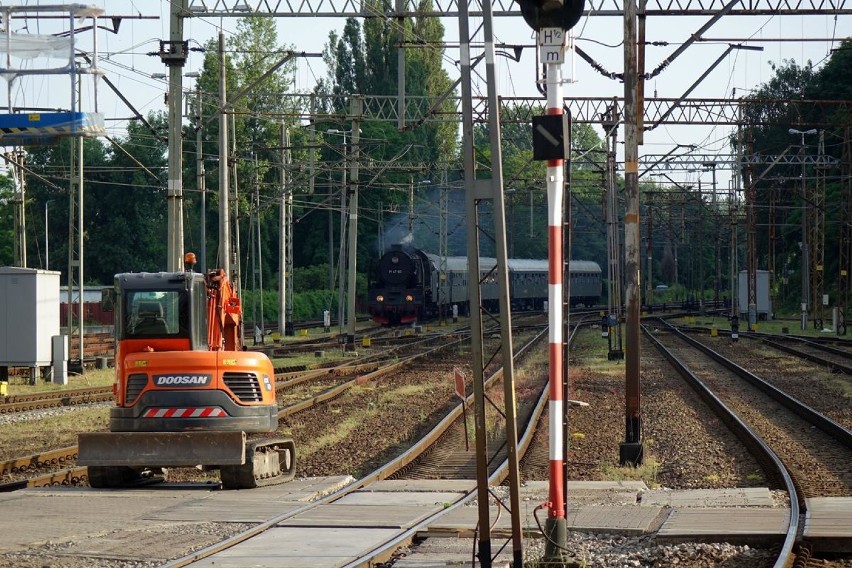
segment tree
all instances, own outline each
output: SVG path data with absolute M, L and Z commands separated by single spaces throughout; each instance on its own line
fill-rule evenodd
M 2 175 L 0 178 L 0 266 L 7 266 L 12 264 L 15 258 L 13 246 L 14 240 L 14 225 L 13 221 L 14 207 L 11 201 L 13 199 L 15 190 L 14 185 L 14 181 L 10 175 Z
M 232 164 L 236 164 L 237 177 L 231 185 L 240 189 L 233 202 L 233 222 L 240 218 L 240 259 L 255 258 L 257 246 L 250 248 L 260 227 L 259 245 L 263 252 L 263 282 L 271 282 L 279 270 L 276 253 L 279 247 L 278 210 L 282 189 L 280 181 L 281 149 L 280 138 L 282 120 L 277 117 L 289 114 L 287 95 L 294 86 L 289 78 L 294 66 L 291 50 L 279 44 L 274 18 L 245 18 L 238 21 L 236 33 L 227 40 L 225 59 L 229 119 L 234 119 L 234 135 L 229 141 L 237 150 L 226 149 Z M 218 227 L 219 177 L 217 160 L 219 131 L 219 67 L 218 40 L 211 40 L 205 47 L 205 57 L 202 71 L 198 81 L 202 95 L 200 126 L 196 116 L 199 103 L 193 99 L 189 128 L 185 130 L 186 148 L 192 153 L 195 148 L 195 131 L 201 126 L 205 158 L 208 162 L 206 184 L 209 190 L 205 214 L 208 227 Z M 215 230 L 208 231 L 207 266 L 217 265 L 218 236 Z M 291 133 L 291 145 L 298 145 L 301 136 L 293 119 L 284 122 Z M 200 215 L 196 215 L 194 223 L 188 224 L 190 238 L 198 242 Z M 187 160 L 184 179 L 196 179 L 196 160 Z M 190 192 L 186 208 L 193 212 L 199 210 L 199 194 Z M 244 267 L 243 275 L 251 275 L 251 271 Z M 236 231 L 232 228 L 232 237 L 236 237 Z

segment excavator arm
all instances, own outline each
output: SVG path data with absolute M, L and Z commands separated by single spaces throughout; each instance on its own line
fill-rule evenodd
M 239 331 L 242 317 L 241 303 L 224 271 L 222 268 L 207 274 L 208 341 L 209 350 L 239 351 L 243 348 Z

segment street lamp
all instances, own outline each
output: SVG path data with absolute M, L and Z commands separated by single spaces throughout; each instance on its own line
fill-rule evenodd
M 357 177 L 357 170 L 353 168 L 351 188 L 352 193 L 349 208 L 350 225 L 349 229 L 348 290 L 348 298 L 346 346 L 349 350 L 354 350 L 355 323 L 356 323 L 355 310 L 357 251 L 358 192 Z M 353 139 L 353 145 L 357 148 L 359 128 L 349 130 L 327 129 L 327 134 L 343 135 L 343 167 L 341 199 L 341 253 L 345 251 L 343 240 L 345 233 L 345 223 L 347 187 L 346 177 L 347 159 L 347 134 L 351 134 Z M 339 276 L 340 284 L 338 312 L 339 316 L 338 327 L 343 326 L 343 254 L 341 254 L 339 265 Z
M 809 252 L 807 234 L 807 216 L 806 214 L 807 202 L 805 179 L 806 167 L 804 159 L 805 145 L 805 136 L 817 134 L 817 129 L 810 129 L 805 131 L 789 128 L 788 133 L 792 135 L 801 135 L 801 145 L 799 150 L 799 154 L 802 166 L 801 184 L 803 204 L 801 215 L 801 228 L 802 232 L 801 241 L 801 270 L 802 274 L 801 285 L 801 330 L 807 329 L 808 321 L 809 275 Z

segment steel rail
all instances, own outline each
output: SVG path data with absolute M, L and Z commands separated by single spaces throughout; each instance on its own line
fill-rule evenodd
M 397 549 L 411 541 L 418 531 L 427 526 L 441 516 L 456 508 L 475 496 L 474 489 L 467 491 L 466 496 L 439 513 L 423 520 L 378 546 L 355 561 L 345 565 L 345 568 L 366 568 L 388 560 Z M 531 445 L 537 425 L 549 402 L 549 391 L 548 384 L 546 380 L 539 393 L 536 405 L 525 423 L 518 444 L 519 459 L 523 458 Z M 462 408 L 473 404 L 473 393 L 450 413 L 429 435 L 431 442 L 427 445 L 426 451 L 448 431 L 451 425 L 463 417 Z M 500 484 L 508 475 L 509 461 L 505 457 L 489 476 L 489 486 Z M 514 358 L 518 359 L 537 343 L 545 338 L 548 331 L 546 327 L 516 352 Z M 485 388 L 489 388 L 502 377 L 502 367 L 485 381 Z M 568 341 L 569 346 L 574 339 L 577 328 L 585 322 L 582 321 L 575 325 Z M 422 451 L 401 465 L 398 469 L 402 469 L 426 450 Z
M 429 448 L 462 414 L 463 407 L 472 404 L 472 395 L 454 409 L 415 445 L 384 465 L 349 485 L 315 502 L 271 518 L 241 533 L 163 565 L 163 568 L 180 568 L 223 551 L 262 533 L 282 522 L 315 507 L 333 502 L 378 480 L 385 479 L 415 459 Z M 424 525 L 442 516 L 461 504 L 473 495 L 473 488 L 448 505 L 450 506 L 424 519 L 395 538 L 396 546 L 412 539 L 417 530 Z M 531 344 L 540 339 L 545 332 L 542 332 L 526 345 L 518 350 L 518 354 L 525 352 Z M 499 370 L 487 380 L 489 385 L 503 374 Z M 383 554 L 381 550 L 376 554 Z
M 847 359 L 852 359 L 852 353 L 841 349 L 799 336 L 781 335 L 748 331 L 739 333 L 739 337 L 754 341 L 760 341 L 775 349 L 820 365 L 828 367 L 832 370 L 852 376 L 852 366 L 829 360 L 814 354 L 806 352 L 791 346 L 783 344 L 779 340 L 798 342 L 816 350 Z M 678 326 L 678 329 L 688 331 L 692 333 L 707 333 L 707 329 L 702 327 Z M 717 330 L 717 332 L 727 335 L 731 334 L 731 330 Z
M 106 392 L 71 395 L 63 393 L 57 397 L 59 393 L 55 391 L 53 397 L 49 398 L 39 398 L 34 400 L 23 402 L 16 402 L 0 404 L 0 415 L 7 414 L 13 414 L 50 408 L 56 408 L 80 405 L 99 402 L 105 402 L 113 400 L 113 394 L 110 388 Z
M 762 336 L 749 336 L 749 339 L 758 340 L 767 345 L 773 348 L 817 364 L 821 366 L 829 367 L 832 371 L 837 371 L 852 376 L 852 366 L 828 360 L 815 354 L 809 353 L 796 348 Z M 815 343 L 809 342 L 808 344 L 815 349 L 819 349 L 829 353 L 847 358 L 852 358 L 852 354 Z
M 774 567 L 783 568 L 789 565 L 799 528 L 799 519 L 800 513 L 798 493 L 791 475 L 778 457 L 759 435 L 755 432 L 713 393 L 711 389 L 650 332 L 644 324 L 642 328 L 645 335 L 657 349 L 732 431 L 736 435 L 757 455 L 762 463 L 769 465 L 776 477 L 782 480 L 790 499 L 790 515 L 786 535 Z M 679 334 L 682 339 L 691 339 L 683 334 Z M 675 328 L 669 326 L 673 331 L 678 332 Z M 698 346 L 688 341 L 691 345 Z
M 420 358 L 433 354 L 438 351 L 460 344 L 464 339 L 459 339 L 444 345 L 438 346 L 419 354 L 409 356 L 391 364 L 382 367 L 365 375 L 360 376 L 341 384 L 318 395 L 286 407 L 279 410 L 278 415 L 279 420 L 326 402 L 340 396 L 346 391 L 355 386 L 388 374 Z
M 85 395 L 93 395 L 105 393 L 112 393 L 112 386 L 107 387 L 92 387 L 36 392 L 38 393 L 10 395 L 3 397 L 3 403 L 7 404 L 28 402 L 56 398 L 60 396 L 65 397 L 71 397 Z
M 65 486 L 74 486 L 79 485 L 88 477 L 87 467 L 76 467 L 56 472 L 52 472 L 31 478 L 0 484 L 0 492 L 9 492 L 32 487 Z
M 762 379 L 751 372 L 719 354 L 704 344 L 689 336 L 667 322 L 663 324 L 676 336 L 709 356 L 721 365 L 742 377 L 759 390 L 770 396 L 774 400 L 852 450 L 852 432 L 848 429 Z
M 77 456 L 77 446 L 73 446 L 44 452 L 36 454 L 11 459 L 0 463 L 0 474 L 17 473 L 21 473 L 25 471 L 60 465 L 66 462 L 75 460 Z

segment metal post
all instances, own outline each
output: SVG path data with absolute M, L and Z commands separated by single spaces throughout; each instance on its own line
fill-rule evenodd
M 640 267 L 641 263 L 640 248 L 641 243 L 638 176 L 638 145 L 637 134 L 640 109 L 637 102 L 636 39 L 636 0 L 626 0 L 624 6 L 624 79 L 625 171 L 624 176 L 626 203 L 625 223 L 626 329 L 627 342 L 625 357 L 625 441 L 619 446 L 619 462 L 623 464 L 640 465 L 643 460 L 643 451 L 640 394 Z
M 85 296 L 84 263 L 84 180 L 83 174 L 84 166 L 84 139 L 76 137 L 77 145 L 76 159 L 77 163 L 75 183 L 78 191 L 78 200 L 79 206 L 77 212 L 78 216 L 77 221 L 78 232 L 77 247 L 78 271 L 78 288 L 79 292 L 77 308 L 78 312 L 78 343 L 80 367 L 81 374 L 85 371 L 84 361 L 85 357 L 84 343 L 85 329 L 85 317 L 84 300 Z
M 168 232 L 167 271 L 181 271 L 183 267 L 183 200 L 182 177 L 182 69 L 186 60 L 186 45 L 183 39 L 183 19 L 187 0 L 172 0 L 170 11 L 170 42 L 161 42 L 160 54 L 161 60 L 169 67 L 168 116 L 169 121 L 168 150 L 168 186 L 167 191 L 168 213 Z
M 807 219 L 807 193 L 805 177 L 804 148 L 804 133 L 802 133 L 802 141 L 799 154 L 802 162 L 801 187 L 802 204 L 801 215 L 801 330 L 806 330 L 808 326 L 809 296 L 809 282 L 810 284 L 809 271 L 810 266 L 809 257 L 809 247 Z
M 699 266 L 698 290 L 699 292 L 699 313 L 703 315 L 705 312 L 705 265 L 704 261 L 705 239 L 705 226 L 704 205 L 701 178 L 698 178 L 698 206 L 696 210 L 696 222 L 698 230 L 698 236 L 696 245 L 697 251 L 697 255 L 693 254 L 693 259 L 697 258 Z
M 410 175 L 409 178 L 408 201 L 408 234 L 409 238 L 413 238 L 414 207 L 414 188 L 413 175 Z
M 650 193 L 648 196 L 646 236 L 646 304 L 649 310 L 652 308 L 653 300 L 653 231 L 652 198 Z
M 259 304 L 259 308 L 261 344 L 264 342 L 264 332 L 265 326 L 263 294 L 263 272 L 261 232 L 260 186 L 259 174 L 257 166 L 257 159 L 255 155 L 255 181 L 256 185 L 254 194 L 255 200 L 256 246 L 257 268 L 258 284 L 260 292 L 259 297 L 255 297 L 255 302 Z
M 279 218 L 279 271 L 280 275 L 279 282 L 279 302 L 278 331 L 282 336 L 287 335 L 287 327 L 290 320 L 287 310 L 288 300 L 287 296 L 288 290 L 288 283 L 291 277 L 288 264 L 289 258 L 289 243 L 291 238 L 289 222 L 289 213 L 288 209 L 290 196 L 286 169 L 289 162 L 289 134 L 286 123 L 282 120 L 280 128 L 281 162 L 279 170 L 281 187 L 281 196 Z
M 440 326 L 446 325 L 447 311 L 449 300 L 447 290 L 448 286 L 447 277 L 448 231 L 448 194 L 446 170 L 443 170 L 441 176 L 439 204 L 439 271 L 438 293 L 440 310 L 439 317 Z
M 239 180 L 237 168 L 236 149 L 236 114 L 231 114 L 228 121 L 230 146 L 228 150 L 228 162 L 231 169 L 230 179 L 233 190 L 232 198 L 229 202 L 233 209 L 233 232 L 233 245 L 231 249 L 231 264 L 233 272 L 232 280 L 238 296 L 242 298 L 242 293 L 241 248 L 240 240 L 241 236 L 240 228 L 239 199 Z M 244 345 L 244 326 L 240 326 L 240 338 Z
M 718 224 L 714 222 L 713 227 L 714 253 L 715 263 L 714 294 L 715 309 L 719 307 L 721 282 L 721 268 L 720 237 L 718 229 Z M 717 194 L 716 163 L 712 161 L 712 196 L 713 212 L 714 216 L 718 214 L 717 205 Z
M 48 209 L 48 205 L 55 200 L 46 200 L 44 208 L 45 209 L 44 213 L 45 237 L 45 270 L 49 270 L 49 230 Z
M 806 331 L 808 324 L 808 319 L 810 288 L 810 266 L 807 209 L 808 211 L 808 200 L 806 180 L 805 147 L 805 136 L 818 133 L 816 129 L 804 131 L 791 128 L 787 131 L 793 135 L 801 135 L 801 145 L 799 151 L 799 155 L 801 163 L 801 193 L 802 199 L 801 222 L 801 329 Z
M 478 540 L 477 554 L 481 568 L 491 568 L 491 533 L 489 507 L 487 427 L 485 413 L 483 339 L 481 305 L 481 289 L 473 282 L 478 282 L 480 273 L 479 261 L 478 222 L 473 131 L 470 42 L 468 3 L 463 1 L 459 5 L 460 70 L 461 84 L 463 165 L 467 226 L 466 234 L 468 265 L 471 342 L 471 368 L 473 373 L 475 445 L 478 510 Z
M 11 153 L 13 165 L 11 169 L 13 175 L 14 187 L 14 197 L 12 201 L 14 205 L 14 266 L 27 268 L 26 214 L 26 177 L 24 167 L 24 154 L 22 150 L 15 150 Z
M 602 121 L 606 138 L 607 150 L 605 219 L 607 224 L 607 276 L 608 320 L 607 324 L 608 360 L 623 360 L 624 356 L 622 336 L 622 288 L 620 242 L 618 219 L 616 175 L 616 163 L 617 129 L 620 119 L 614 103 L 602 117 Z
M 564 456 L 563 423 L 565 410 L 563 393 L 565 377 L 563 373 L 563 263 L 563 214 L 564 172 L 562 159 L 553 159 L 546 162 L 546 185 L 548 205 L 548 261 L 549 389 L 549 481 L 548 516 L 545 526 L 546 542 L 544 560 L 554 561 L 563 558 L 567 540 L 567 531 L 564 486 Z M 560 28 L 543 28 L 537 32 L 539 46 L 543 54 L 557 48 L 557 61 L 551 61 L 545 56 L 546 87 L 547 115 L 563 115 L 562 65 L 564 61 L 566 32 Z M 563 141 L 569 138 L 568 133 L 564 133 Z
M 497 261 L 497 273 L 500 311 L 501 345 L 504 391 L 504 410 L 510 507 L 513 565 L 520 566 L 524 565 L 520 497 L 520 481 L 513 353 L 510 288 L 507 260 L 506 221 L 503 187 L 500 118 L 500 104 L 497 94 L 497 75 L 495 67 L 494 38 L 492 6 L 490 2 L 482 2 L 488 103 L 488 123 L 491 145 L 491 163 L 492 169 L 491 182 Z
M 345 275 L 346 255 L 347 193 L 347 153 L 346 134 L 344 131 L 343 136 L 343 156 L 342 179 L 340 191 L 340 210 L 339 245 L 338 272 L 338 335 L 343 336 L 345 300 Z
M 362 98 L 354 95 L 351 101 L 351 111 L 352 117 L 351 136 L 352 150 L 350 158 L 351 164 L 351 170 L 349 190 L 350 194 L 349 223 L 348 291 L 347 308 L 348 306 L 346 346 L 350 350 L 354 350 L 354 343 L 356 324 L 356 283 L 358 227 L 358 205 L 359 193 L 358 189 L 359 175 L 359 155 L 360 119 L 362 104 Z
M 229 215 L 230 211 L 229 196 L 229 175 L 228 154 L 229 148 L 228 125 L 228 119 L 226 111 L 227 98 L 226 83 L 225 44 L 224 33 L 220 31 L 218 41 L 219 71 L 219 243 L 218 262 L 229 278 L 231 277 L 230 260 L 230 224 Z
M 841 223 L 840 237 L 839 241 L 837 295 L 837 309 L 838 317 L 836 331 L 837 335 L 847 335 L 847 312 L 848 308 L 850 259 L 852 255 L 852 135 L 849 122 L 844 127 L 843 145 L 841 163 L 841 176 L 840 189 L 841 211 L 840 215 Z
M 207 261 L 206 236 L 206 176 L 202 146 L 202 97 L 200 85 L 197 78 L 196 83 L 196 103 L 197 107 L 196 118 L 196 180 L 197 190 L 200 194 L 200 248 L 199 269 L 202 274 L 206 274 L 207 270 L 206 259 Z

